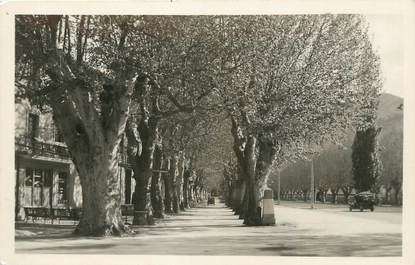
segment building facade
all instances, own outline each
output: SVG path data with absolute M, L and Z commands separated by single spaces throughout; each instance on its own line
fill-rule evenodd
M 27 102 L 22 102 L 15 105 L 15 178 L 16 182 L 15 189 L 16 220 L 20 220 L 25 218 L 24 213 L 24 207 L 76 208 L 82 207 L 82 189 L 80 179 L 75 167 L 70 157 L 67 147 L 53 122 L 52 113 L 42 113 L 35 108 L 30 106 Z M 120 155 L 120 163 L 119 178 L 121 190 L 121 199 L 122 203 L 130 203 L 135 181 L 131 177 L 131 169 L 128 164 L 124 150 L 126 150 L 122 145 Z

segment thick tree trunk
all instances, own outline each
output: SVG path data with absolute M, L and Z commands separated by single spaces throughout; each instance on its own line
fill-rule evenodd
M 194 173 L 192 170 L 191 176 L 193 181 L 189 183 L 188 192 L 188 201 L 189 207 L 194 207 L 195 203 L 194 186 L 194 182 L 195 178 Z
M 62 16 L 47 16 L 47 22 L 49 29 L 46 48 L 47 54 L 42 57 L 48 60 L 40 62 L 45 65 L 45 72 L 49 77 L 47 97 L 53 112 L 53 118 L 67 145 L 81 181 L 82 189 L 82 213 L 80 221 L 74 233 L 82 235 L 119 235 L 129 230 L 123 223 L 121 213 L 121 203 L 118 158 L 119 145 L 125 130 L 125 126 L 128 118 L 132 92 L 136 85 L 137 75 L 131 79 L 132 69 L 113 69 L 116 73 L 113 80 L 101 87 L 97 88 L 86 78 L 82 66 L 81 55 L 76 63 L 70 58 L 70 54 L 64 54 L 63 50 L 57 48 L 57 28 Z M 100 91 L 100 98 L 96 103 L 92 94 Z M 97 108 L 95 103 L 99 104 L 99 112 Z M 119 51 L 123 48 L 120 44 Z
M 151 196 L 150 192 L 152 175 L 152 170 L 151 165 L 152 161 L 153 149 L 152 147 L 149 148 L 143 148 L 142 154 L 133 166 L 134 176 L 136 183 L 134 193 L 134 202 L 133 200 L 134 208 L 134 215 L 133 224 L 136 225 L 154 224 L 151 202 Z
M 247 212 L 248 206 L 248 202 L 249 198 L 247 190 L 248 190 L 248 187 L 246 183 L 245 187 L 245 191 L 244 191 L 242 199 L 241 204 L 238 211 L 239 215 L 239 219 L 244 220 Z
M 257 139 L 253 136 L 249 136 L 246 144 L 245 161 L 245 166 L 246 170 L 245 173 L 247 177 L 247 181 L 246 200 L 246 209 L 244 213 L 244 224 L 249 225 L 261 225 L 261 220 L 260 211 L 261 209 L 259 204 L 260 200 L 259 190 L 260 192 L 259 182 L 256 181 L 256 162 L 255 151 Z
M 182 150 L 179 155 L 178 166 L 178 172 L 176 182 L 176 187 L 178 200 L 179 210 L 184 210 L 184 203 L 183 205 L 184 197 L 184 191 L 183 193 L 184 186 L 184 182 L 185 162 L 185 154 Z
M 77 161 L 77 168 L 80 175 L 82 190 L 82 200 L 83 206 L 81 219 L 75 231 L 76 234 L 83 235 L 105 236 L 112 235 L 120 235 L 128 230 L 124 224 L 122 219 L 120 207 L 121 203 L 120 188 L 120 184 L 118 174 L 119 169 L 118 164 L 117 157 L 113 157 L 109 160 L 107 154 L 103 153 L 99 155 L 95 153 L 92 155 L 90 160 Z
M 200 189 L 197 185 L 194 187 L 195 203 L 197 204 L 201 201 L 200 190 Z
M 172 179 L 173 183 L 173 212 L 175 213 L 179 213 L 180 211 L 180 193 L 179 189 L 180 185 L 180 181 L 178 181 L 178 167 L 179 159 L 177 155 L 173 155 L 170 166 L 170 178 Z
M 240 196 L 240 188 L 238 184 L 239 183 L 233 183 L 228 187 L 228 191 L 226 191 L 230 194 L 226 194 L 226 205 L 231 208 L 234 212 L 235 215 L 238 214 L 237 212 L 240 205 L 239 204 L 237 201 Z
M 72 159 L 80 177 L 82 188 L 82 200 L 83 206 L 81 219 L 75 231 L 76 234 L 100 236 L 119 235 L 130 230 L 123 224 L 121 213 L 121 203 L 118 158 L 119 146 L 125 127 L 129 110 L 129 100 L 127 95 L 118 99 L 117 108 L 113 108 L 110 116 L 102 114 L 100 116 L 94 107 L 89 101 L 88 90 L 82 86 L 82 81 L 69 88 L 70 93 L 65 101 L 60 100 L 61 95 L 58 90 L 53 94 L 54 100 L 52 105 L 54 121 L 62 134 L 70 152 Z M 132 89 L 135 79 L 128 83 L 128 90 Z
M 235 212 L 236 215 L 240 215 L 242 213 L 244 204 L 244 200 L 246 189 L 246 184 L 245 180 L 241 179 L 240 179 L 236 182 L 236 186 L 233 193 L 234 193 L 234 195 L 232 199 L 232 207 Z
M 165 208 L 165 213 L 173 213 L 173 177 L 170 170 L 171 170 L 171 159 L 169 159 L 168 158 L 166 167 L 168 171 L 169 172 L 163 175 L 163 179 L 165 188 L 165 198 L 164 202 Z
M 264 191 L 267 186 L 268 179 L 275 156 L 278 150 L 276 145 L 271 141 L 265 138 L 260 138 L 258 142 L 258 156 L 255 160 L 255 153 L 256 139 L 252 136 L 250 136 L 247 141 L 248 155 L 246 156 L 248 164 L 248 177 L 247 186 L 248 202 L 244 220 L 244 224 L 256 226 L 262 224 L 261 215 L 262 208 L 260 204 Z
M 141 225 L 154 224 L 153 215 L 153 211 L 151 203 L 151 195 L 150 190 L 151 186 L 152 172 L 151 170 L 141 171 L 141 172 L 136 168 L 134 171 L 134 177 L 136 181 L 135 189 L 134 194 L 134 212 L 133 225 Z M 135 175 L 137 171 L 138 175 Z
M 140 154 L 138 151 L 136 154 L 130 154 L 132 161 L 132 165 L 134 173 L 134 177 L 136 182 L 134 194 L 134 212 L 133 225 L 141 225 L 154 224 L 153 213 L 151 202 L 151 186 L 153 171 L 152 173 L 153 163 L 153 158 L 156 141 L 158 135 L 157 124 L 157 120 L 143 118 L 138 127 L 139 135 L 142 149 Z M 137 145 L 138 139 L 134 139 L 131 128 L 127 128 L 127 136 L 130 144 Z
M 131 204 L 131 186 L 132 170 L 130 169 L 126 169 L 125 172 L 125 199 L 124 203 L 127 204 Z
M 133 225 L 141 225 L 154 224 L 153 213 L 151 202 L 151 186 L 153 174 L 153 161 L 154 151 L 156 144 L 159 139 L 158 128 L 158 118 L 149 117 L 148 112 L 145 106 L 145 101 L 143 100 L 142 105 L 142 112 L 145 113 L 136 127 L 134 121 L 129 121 L 127 125 L 126 134 L 128 141 L 128 156 L 131 161 L 136 183 L 133 199 L 134 209 Z
M 112 235 L 120 235 L 129 229 L 123 224 L 120 207 L 121 203 L 118 158 L 119 143 L 120 143 L 126 120 L 120 120 L 118 126 L 114 127 L 109 127 L 105 133 L 100 124 L 97 114 L 87 102 L 83 95 L 83 90 L 78 90 L 74 87 L 72 98 L 75 106 L 68 104 L 57 104 L 52 106 L 54 110 L 54 121 L 63 135 L 70 152 L 81 181 L 82 189 L 82 198 L 83 206 L 81 219 L 75 231 L 76 234 L 83 235 L 105 236 Z M 72 114 L 76 105 L 91 117 L 83 120 Z
M 154 217 L 159 218 L 164 218 L 164 203 L 162 195 L 162 182 L 161 184 L 162 178 L 162 172 L 153 172 L 153 174 L 151 186 L 151 201 L 154 212 L 153 213 Z M 153 168 L 158 171 L 161 171 L 163 168 L 163 157 L 161 147 L 157 145 L 154 154 L 154 161 Z
M 190 208 L 189 200 L 190 198 L 190 191 L 189 187 L 190 185 L 189 180 L 191 176 L 191 170 L 188 168 L 187 167 L 184 171 L 183 179 L 183 206 L 186 210 L 186 208 Z
M 273 161 L 278 150 L 277 151 L 278 146 L 273 141 L 271 135 L 269 139 L 265 136 L 260 136 L 257 147 L 257 139 L 255 135 L 243 136 L 242 129 L 238 124 L 235 118 L 231 116 L 232 126 L 231 132 L 234 139 L 234 143 L 233 147 L 238 163 L 240 167 L 240 171 L 246 181 L 246 187 L 244 209 L 243 215 L 244 219 L 244 224 L 249 225 L 261 225 L 261 209 L 260 202 L 263 192 L 266 187 L 267 181 Z M 249 120 L 246 115 L 243 114 L 243 120 L 249 125 Z M 256 157 L 256 149 L 258 149 L 258 157 Z

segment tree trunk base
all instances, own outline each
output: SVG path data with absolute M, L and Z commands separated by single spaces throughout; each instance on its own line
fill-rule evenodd
M 260 218 L 245 218 L 243 224 L 249 226 L 261 226 L 263 225 Z
M 165 215 L 162 213 L 158 213 L 154 212 L 153 216 L 154 218 L 163 219 L 165 218 Z
M 119 224 L 105 225 L 97 227 L 88 225 L 89 224 L 84 224 L 80 222 L 74 231 L 73 234 L 77 236 L 90 236 L 101 237 L 120 236 L 118 237 L 124 236 L 133 235 L 134 231 L 129 228 L 128 226 L 121 222 Z
M 261 216 L 262 208 L 258 206 L 255 213 L 251 212 L 246 213 L 245 216 L 243 224 L 247 225 L 248 226 L 259 226 L 263 225 Z
M 154 215 L 150 215 L 147 211 L 136 211 L 134 212 L 133 225 L 154 225 L 155 223 L 153 216 Z
M 165 209 L 165 213 L 168 214 L 173 214 L 173 210 L 169 209 Z

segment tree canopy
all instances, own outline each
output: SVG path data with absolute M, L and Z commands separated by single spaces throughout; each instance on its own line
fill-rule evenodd
M 116 189 L 117 155 L 120 143 L 127 138 L 128 151 L 132 151 L 134 177 L 141 186 L 135 190 L 143 204 L 135 210 L 151 212 L 149 196 L 151 183 L 154 151 L 157 145 L 166 157 L 173 159 L 171 173 L 174 182 L 178 171 L 177 190 L 182 190 L 186 157 L 192 161 L 196 175 L 207 176 L 214 163 L 226 165 L 232 148 L 236 158 L 239 178 L 246 188 L 246 210 L 245 223 L 258 225 L 257 209 L 261 192 L 265 187 L 273 166 L 280 167 L 288 161 L 307 156 L 318 146 L 327 141 L 338 142 L 346 131 L 355 128 L 363 130 L 373 125 L 381 83 L 379 69 L 379 59 L 369 40 L 366 23 L 361 15 L 326 14 L 319 15 L 233 16 L 16 16 L 16 98 L 26 98 L 34 105 L 52 112 L 80 174 L 86 200 L 84 207 L 93 207 L 93 201 L 112 201 L 113 210 L 119 217 L 119 203 L 111 192 Z M 106 216 L 105 222 L 85 219 L 82 223 L 89 229 L 122 230 L 122 225 L 113 222 L 105 205 L 100 205 L 101 212 L 98 216 Z M 95 198 L 93 183 L 105 183 L 98 194 L 105 194 L 103 198 Z M 90 228 L 93 222 L 100 222 L 100 228 Z M 103 164 L 107 171 L 102 173 Z

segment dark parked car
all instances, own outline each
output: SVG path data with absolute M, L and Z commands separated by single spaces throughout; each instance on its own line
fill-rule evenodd
M 207 203 L 209 204 L 213 204 L 214 206 L 215 202 L 215 198 L 210 196 L 209 198 L 208 196 L 208 202 Z
M 365 209 L 370 209 L 370 211 L 374 211 L 375 199 L 375 194 L 368 192 L 362 192 L 350 197 L 348 204 L 349 204 L 349 210 L 351 211 L 354 209 L 359 209 L 361 212 Z

